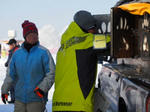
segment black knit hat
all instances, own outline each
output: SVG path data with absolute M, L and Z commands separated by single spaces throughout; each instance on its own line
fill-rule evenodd
M 90 29 L 94 28 L 96 25 L 96 20 L 92 14 L 91 16 L 91 13 L 87 11 L 81 10 L 82 11 L 78 11 L 74 16 L 74 20 L 80 27 L 86 31 L 88 31 Z
M 14 39 L 10 39 L 8 43 L 7 42 L 8 45 L 15 44 L 18 42 Z
M 22 23 L 23 33 L 23 37 L 26 38 L 26 36 L 30 33 L 34 32 L 38 34 L 38 30 L 35 24 L 34 23 L 27 20 L 26 20 Z

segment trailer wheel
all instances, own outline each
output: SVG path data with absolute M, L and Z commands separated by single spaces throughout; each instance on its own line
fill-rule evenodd
M 127 112 L 127 107 L 124 100 L 122 99 L 124 98 L 120 98 L 119 101 L 119 110 L 118 108 L 119 112 Z

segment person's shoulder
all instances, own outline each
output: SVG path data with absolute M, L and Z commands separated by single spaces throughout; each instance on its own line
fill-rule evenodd
M 49 52 L 49 50 L 45 47 L 41 45 L 39 45 L 38 48 L 39 50 L 45 52 Z
M 47 58 L 47 56 L 51 58 L 52 58 L 52 54 L 51 54 L 50 50 L 45 47 L 41 45 L 39 45 L 38 48 L 39 51 L 38 51 L 42 56 L 46 56 Z
M 13 60 L 17 58 L 18 58 L 18 56 L 22 55 L 22 48 L 19 48 L 13 53 L 12 58 Z
M 20 54 L 23 50 L 23 48 L 22 47 L 18 47 L 14 53 L 14 55 L 19 53 Z
M 19 52 L 23 50 L 23 48 L 21 47 L 17 47 L 16 50 L 16 52 Z

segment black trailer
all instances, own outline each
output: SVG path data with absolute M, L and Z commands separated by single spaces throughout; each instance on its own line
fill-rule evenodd
M 115 7 L 111 9 L 110 24 L 111 22 L 111 51 L 110 56 L 117 61 L 112 61 L 106 64 L 103 64 L 101 72 L 99 74 L 99 82 L 98 87 L 100 87 L 96 90 L 95 101 L 95 106 L 94 111 L 97 112 L 101 112 L 105 111 L 112 112 L 150 112 L 150 14 L 146 13 L 143 14 L 145 15 L 134 15 L 117 7 Z M 98 96 L 101 96 L 105 98 L 101 99 L 103 98 L 98 98 Z M 98 100 L 105 101 L 107 101 L 103 103 Z M 107 107 L 104 110 L 103 106 Z M 100 95 L 97 94 L 99 93 Z

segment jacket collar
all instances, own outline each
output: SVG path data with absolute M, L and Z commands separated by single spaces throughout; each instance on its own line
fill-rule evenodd
M 37 42 L 37 44 L 31 48 L 29 52 L 31 52 L 37 48 L 38 48 L 38 47 L 40 44 L 40 42 Z M 24 42 L 21 46 L 24 50 L 28 52 L 26 48 L 24 46 Z

